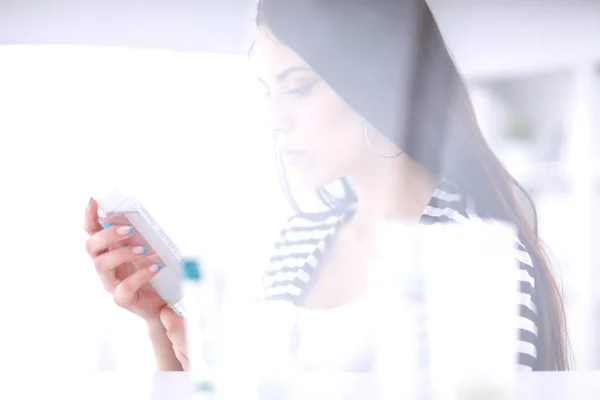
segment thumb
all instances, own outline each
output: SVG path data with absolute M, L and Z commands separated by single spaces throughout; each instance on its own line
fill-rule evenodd
M 85 210 L 84 229 L 86 233 L 91 236 L 97 232 L 101 231 L 103 229 L 98 220 L 98 204 L 96 200 L 91 197 L 89 203 Z
M 172 343 L 174 348 L 179 352 L 187 355 L 187 345 L 185 331 L 185 320 L 179 316 L 169 307 L 165 305 L 160 312 L 160 318 L 169 339 Z

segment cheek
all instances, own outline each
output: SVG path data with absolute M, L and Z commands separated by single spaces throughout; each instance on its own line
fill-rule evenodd
M 311 115 L 305 117 L 306 125 L 304 130 L 308 145 L 312 154 L 312 161 L 309 167 L 303 171 L 309 181 L 309 186 L 322 186 L 333 182 L 340 178 L 350 175 L 357 167 L 363 158 L 365 149 L 363 137 L 362 119 L 343 103 L 331 102 L 323 103 L 311 110 Z
M 307 124 L 303 129 L 306 133 L 307 142 L 311 149 L 317 154 L 330 157 L 331 161 L 357 157 L 362 150 L 362 119 L 350 107 L 333 95 L 318 97 L 311 105 L 302 119 Z

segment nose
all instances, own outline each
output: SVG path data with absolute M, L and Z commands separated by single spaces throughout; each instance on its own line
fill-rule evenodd
M 288 133 L 292 130 L 294 125 L 292 116 L 290 114 L 287 110 L 283 109 L 280 105 L 272 104 L 271 111 L 270 121 L 270 125 L 271 131 L 273 135 L 279 135 Z

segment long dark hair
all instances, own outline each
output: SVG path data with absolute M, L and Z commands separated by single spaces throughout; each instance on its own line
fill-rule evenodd
M 531 255 L 535 269 L 535 291 L 533 297 L 537 304 L 538 354 L 534 370 L 568 370 L 570 366 L 570 354 L 564 307 L 560 290 L 552 274 L 550 265 L 537 231 L 537 217 L 533 202 L 526 192 L 507 171 L 485 142 L 474 114 L 467 88 L 449 55 L 438 27 L 428 7 L 424 3 L 418 10 L 418 15 L 410 15 L 411 21 L 420 20 L 415 36 L 416 44 L 411 58 L 413 62 L 412 75 L 407 87 L 409 102 L 405 105 L 408 109 L 402 131 L 393 139 L 406 154 L 426 168 L 435 178 L 447 180 L 457 185 L 473 200 L 477 212 L 481 217 L 509 222 L 517 228 L 521 241 Z M 258 7 L 257 26 L 266 26 L 283 44 L 296 43 L 299 39 L 298 24 L 307 24 L 307 30 L 312 29 L 309 23 L 285 8 L 294 1 L 261 0 Z M 343 196 L 337 197 L 323 187 L 316 192 L 323 204 L 330 208 L 339 208 L 357 199 L 346 179 L 342 179 Z M 298 213 L 303 213 L 292 194 L 283 165 L 279 159 L 278 165 L 285 195 Z M 267 3 L 279 3 L 272 9 Z M 307 0 L 296 0 L 296 4 Z M 346 82 L 347 86 L 354 83 Z

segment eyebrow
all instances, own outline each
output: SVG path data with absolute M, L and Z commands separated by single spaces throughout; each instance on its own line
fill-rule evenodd
M 311 68 L 307 67 L 303 67 L 297 66 L 299 67 L 292 67 L 285 69 L 279 73 L 276 77 L 277 81 L 282 81 L 286 79 L 287 77 L 293 73 L 301 71 L 313 71 Z M 257 77 L 258 80 L 264 83 L 265 82 L 261 79 Z

